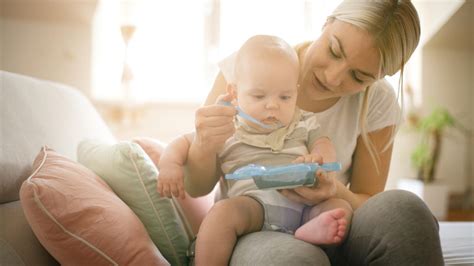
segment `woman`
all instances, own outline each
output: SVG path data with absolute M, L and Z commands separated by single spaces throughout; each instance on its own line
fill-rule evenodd
M 423 202 L 411 193 L 400 191 L 383 192 L 387 178 L 392 150 L 395 129 L 400 119 L 400 113 L 395 94 L 383 77 L 401 71 L 418 44 L 420 32 L 418 15 L 411 2 L 407 0 L 360 1 L 343 1 L 328 18 L 320 38 L 310 43 L 304 43 L 295 48 L 299 56 L 301 66 L 299 94 L 297 104 L 303 110 L 315 112 L 324 134 L 330 136 L 336 147 L 338 159 L 344 167 L 337 179 L 322 179 L 317 187 L 305 187 L 281 191 L 289 199 L 309 205 L 313 205 L 331 198 L 340 198 L 350 203 L 355 212 L 349 234 L 344 244 L 337 247 L 328 247 L 305 254 L 306 259 L 299 261 L 314 265 L 328 264 L 328 260 L 334 265 L 443 265 L 437 222 Z M 221 70 L 206 101 L 207 106 L 201 108 L 196 114 L 196 137 L 211 156 L 234 131 L 232 119 L 236 112 L 225 106 L 212 105 L 220 95 L 224 94 L 227 83 L 233 81 L 233 56 L 220 63 Z M 265 264 L 271 262 L 277 264 L 298 263 L 293 256 L 298 241 L 274 232 L 260 232 L 251 234 L 240 240 L 234 252 L 231 264 Z M 194 184 L 186 183 L 193 196 L 207 193 L 212 189 Z M 200 164 L 188 160 L 187 164 Z

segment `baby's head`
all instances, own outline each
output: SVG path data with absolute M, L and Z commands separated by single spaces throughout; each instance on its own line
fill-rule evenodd
M 249 115 L 266 124 L 280 124 L 286 126 L 291 122 L 295 111 L 296 104 L 299 70 L 299 64 L 297 55 L 295 51 L 290 45 L 280 38 L 274 36 L 258 35 L 247 40 L 240 49 L 237 54 L 234 71 L 235 82 L 229 85 L 228 89 L 237 101 L 240 108 Z

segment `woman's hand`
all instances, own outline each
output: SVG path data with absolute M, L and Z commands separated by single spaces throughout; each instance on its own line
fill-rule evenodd
M 215 104 L 213 105 L 200 107 L 196 112 L 195 122 L 196 136 L 195 134 L 194 144 L 207 153 L 218 153 L 222 148 L 226 140 L 234 134 L 235 130 L 233 121 L 236 114 L 236 110 L 234 107 Z M 229 94 L 218 96 L 216 103 L 220 101 L 231 101 L 233 97 Z
M 319 169 L 315 174 L 315 178 L 318 178 L 318 181 L 315 186 L 310 187 L 304 186 L 292 189 L 286 189 L 280 190 L 280 193 L 285 196 L 289 199 L 293 201 L 305 204 L 311 206 L 319 203 L 335 196 L 337 192 L 336 176 L 334 172 L 329 172 Z

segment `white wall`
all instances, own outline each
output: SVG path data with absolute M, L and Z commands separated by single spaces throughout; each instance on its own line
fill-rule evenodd
M 56 81 L 71 85 L 90 95 L 91 72 L 92 36 L 91 22 L 96 6 L 97 0 L 72 1 L 30 0 L 0 0 L 0 69 Z M 429 103 L 446 105 L 455 115 L 461 115 L 461 119 L 466 125 L 473 126 L 474 80 L 474 54 L 470 41 L 474 35 L 472 31 L 472 1 L 433 1 L 419 0 L 414 2 L 419 11 L 422 27 L 423 38 L 420 48 L 423 52 L 419 56 L 419 69 L 415 69 L 416 78 L 420 78 L 419 86 L 423 103 L 422 107 L 427 110 L 432 107 Z M 112 118 L 110 123 L 120 140 L 140 135 L 145 135 L 159 138 L 167 142 L 176 135 L 193 129 L 194 111 L 197 105 L 156 105 L 145 110 L 135 124 L 117 124 Z M 452 137 L 446 139 L 440 165 L 439 177 L 451 184 L 453 191 L 460 191 L 467 185 L 464 178 L 468 170 L 462 167 L 466 147 L 459 133 L 451 132 Z M 412 177 L 416 175 L 410 165 L 409 155 L 417 140 L 416 135 L 402 130 L 396 139 L 388 187 L 392 188 L 399 177 Z M 460 5 L 465 15 L 461 14 L 462 20 L 452 22 L 452 15 L 459 18 L 458 9 Z M 470 167 L 473 174 L 474 162 L 472 156 L 473 147 L 471 143 Z M 471 32 L 463 33 L 462 30 L 471 27 Z M 459 48 L 460 43 L 471 48 Z M 107 111 L 101 108 L 103 114 L 107 115 Z M 448 33 L 457 33 L 453 37 Z
M 446 107 L 465 127 L 473 129 L 474 117 L 474 20 L 472 16 L 474 9 L 473 1 L 467 1 L 446 20 L 444 25 L 434 32 L 430 32 L 431 36 L 422 43 L 420 49 L 414 59 L 414 66 L 410 69 L 416 76 L 411 78 L 417 81 L 413 85 L 421 98 L 421 114 L 427 114 L 438 106 Z M 468 139 L 458 130 L 451 129 L 446 132 L 446 136 L 443 140 L 436 177 L 440 182 L 448 184 L 451 192 L 463 192 L 470 181 L 471 185 L 474 179 L 473 139 Z M 387 188 L 394 188 L 398 178 L 417 176 L 414 170 L 410 165 L 410 154 L 419 137 L 416 133 L 408 131 L 406 128 L 401 130 L 395 141 L 392 165 Z M 423 12 L 431 12 L 428 5 L 424 7 Z M 440 9 L 435 5 L 433 12 Z
M 2 70 L 23 74 L 64 83 L 78 88 L 89 95 L 91 76 L 91 25 L 90 21 L 95 9 L 96 0 L 78 1 L 16 0 L 1 0 L 0 5 L 0 31 L 1 62 L 0 66 Z
M 473 123 L 472 101 L 473 97 L 473 79 L 471 75 L 473 66 L 472 54 L 474 50 L 457 50 L 438 48 L 430 48 L 424 50 L 423 59 L 424 64 L 423 73 L 428 77 L 424 79 L 423 88 L 423 93 L 425 101 L 424 108 L 426 111 L 431 110 L 438 105 L 446 107 L 463 125 L 472 127 Z M 465 184 L 465 178 L 467 174 L 466 164 L 472 165 L 472 158 L 466 157 L 468 147 L 472 150 L 472 145 L 466 145 L 470 142 L 458 131 L 450 128 L 446 133 L 442 147 L 442 151 L 440 155 L 438 172 L 436 178 L 442 180 L 450 185 L 452 191 L 463 191 Z

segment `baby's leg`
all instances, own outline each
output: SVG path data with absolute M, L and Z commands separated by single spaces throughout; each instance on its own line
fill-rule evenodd
M 303 225 L 295 231 L 295 238 L 314 244 L 321 245 L 328 245 L 341 243 L 345 237 L 349 228 L 352 215 L 352 209 L 349 203 L 341 199 L 329 199 L 317 205 L 313 206 L 309 212 L 303 218 Z
M 242 235 L 260 230 L 263 226 L 264 212 L 263 207 L 255 200 L 249 197 L 243 196 L 233 198 L 219 201 L 211 209 L 201 225 L 197 236 L 195 254 L 195 265 L 228 265 L 234 246 L 238 237 Z

